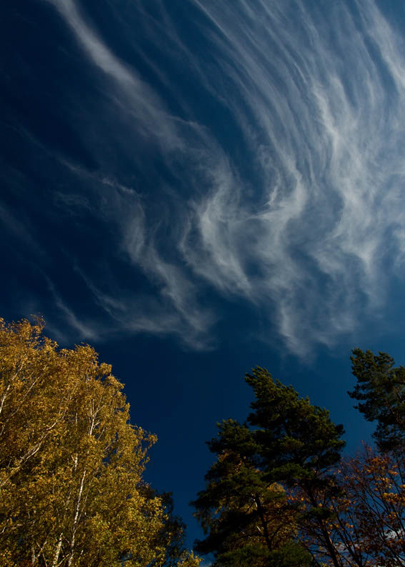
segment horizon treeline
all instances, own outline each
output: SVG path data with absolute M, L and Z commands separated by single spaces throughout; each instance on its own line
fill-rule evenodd
M 217 436 L 207 444 L 216 458 L 205 476 L 205 485 L 192 504 L 205 536 L 195 544 L 195 551 L 215 567 L 400 567 L 405 566 L 405 367 L 397 367 L 388 354 L 355 349 L 351 358 L 356 384 L 349 394 L 357 403 L 356 407 L 367 420 L 375 422 L 374 447 L 365 445 L 355 456 L 342 457 L 344 427 L 333 423 L 327 410 L 314 405 L 260 367 L 244 377 L 255 395 L 245 422 L 228 419 L 218 424 Z M 111 374 L 111 366 L 99 362 L 97 353 L 87 344 L 64 350 L 43 334 L 44 321 L 7 323 L 0 319 L 0 565 L 6 567 L 123 567 L 198 567 L 202 559 L 184 547 L 185 525 L 174 513 L 170 494 L 157 493 L 143 478 L 149 450 L 157 437 L 132 424 L 122 384 Z

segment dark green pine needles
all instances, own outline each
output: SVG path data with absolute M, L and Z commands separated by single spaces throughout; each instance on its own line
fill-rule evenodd
M 244 425 L 230 419 L 218 424 L 218 436 L 209 442 L 210 450 L 217 455 L 217 459 L 206 475 L 207 484 L 194 503 L 196 514 L 206 534 L 206 538 L 196 544 L 200 553 L 215 555 L 215 566 L 254 567 L 302 567 L 311 563 L 311 557 L 301 544 L 298 537 L 299 526 L 305 519 L 293 496 L 298 487 L 312 503 L 310 522 L 317 522 L 320 532 L 324 532 L 325 546 L 328 547 L 327 521 L 318 505 L 318 496 L 334 488 L 334 481 L 327 471 L 339 461 L 344 442 L 340 439 L 344 429 L 331 423 L 328 411 L 312 405 L 308 398 L 302 399 L 293 388 L 273 379 L 266 370 L 257 367 L 251 375 L 246 375 L 246 381 L 253 389 L 256 398 L 251 407 L 252 411 Z

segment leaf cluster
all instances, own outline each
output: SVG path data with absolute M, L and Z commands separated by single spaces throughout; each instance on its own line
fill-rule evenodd
M 5 567 L 27 564 L 40 567 L 120 567 L 123 563 L 137 567 L 173 565 L 180 561 L 185 565 L 198 565 L 198 559 L 184 555 L 182 543 L 183 525 L 173 515 L 169 496 L 156 494 L 143 480 L 143 472 L 148 459 L 148 450 L 156 440 L 155 436 L 130 423 L 129 406 L 122 391 L 123 385 L 111 375 L 111 366 L 99 363 L 95 350 L 86 345 L 79 345 L 74 350 L 60 349 L 56 343 L 42 335 L 43 321 L 32 324 L 25 320 L 8 326 L 0 319 L 0 564 Z

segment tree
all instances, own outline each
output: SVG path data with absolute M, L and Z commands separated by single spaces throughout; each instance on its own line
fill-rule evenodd
M 301 398 L 293 388 L 273 379 L 265 369 L 257 368 L 245 380 L 253 389 L 256 399 L 251 405 L 252 411 L 244 425 L 229 419 L 220 424 L 218 436 L 209 443 L 210 450 L 218 455 L 217 460 L 206 475 L 207 485 L 193 505 L 207 537 L 196 546 L 201 553 L 214 552 L 217 565 L 244 565 L 248 562 L 254 565 L 303 565 L 308 559 L 296 537 L 301 525 L 307 521 L 316 522 L 325 546 L 336 567 L 341 565 L 329 531 L 329 512 L 319 506 L 319 497 L 337 490 L 332 471 L 339 459 L 344 443 L 340 438 L 344 429 L 332 423 L 327 410 L 311 405 L 310 400 Z M 312 505 L 308 511 L 298 513 L 297 502 L 286 493 L 299 488 Z M 238 556 L 243 558 L 237 563 Z
M 396 449 L 404 451 L 405 447 L 405 367 L 394 368 L 395 361 L 388 354 L 380 352 L 377 356 L 368 350 L 354 349 L 352 358 L 352 370 L 357 379 L 357 383 L 354 390 L 348 394 L 360 402 L 356 407 L 365 417 L 369 421 L 377 421 L 377 426 L 374 436 L 380 449 L 385 450 Z
M 200 521 L 207 537 L 195 546 L 200 553 L 214 553 L 216 558 L 215 565 L 242 567 L 248 563 L 255 566 L 275 565 L 280 566 L 299 566 L 307 564 L 304 551 L 292 540 L 296 530 L 294 511 L 286 505 L 286 495 L 281 486 L 267 481 L 262 471 L 258 468 L 257 449 L 248 427 L 233 420 L 225 420 L 219 427 L 218 437 L 209 443 L 211 451 L 217 453 L 218 458 L 205 477 L 208 482 L 207 488 L 199 494 L 194 504 L 197 510 L 196 516 Z
M 182 527 L 172 516 L 166 500 L 154 492 L 142 479 L 148 448 L 156 441 L 155 437 L 129 423 L 129 407 L 122 392 L 123 385 L 111 375 L 111 366 L 99 363 L 95 350 L 88 346 L 76 346 L 74 350 L 59 349 L 56 343 L 42 335 L 43 321 L 32 325 L 26 320 L 8 326 L 0 319 L 0 563 L 5 567 L 24 565 L 43 567 L 117 567 L 123 564 L 141 567 L 174 564 L 178 558 L 185 565 L 198 565 L 198 560 L 184 555 L 181 545 Z
M 402 567 L 405 562 L 405 461 L 403 453 L 393 452 L 380 453 L 366 446 L 355 457 L 344 460 L 336 471 L 336 480 L 340 488 L 340 494 L 328 495 L 322 504 L 330 513 L 330 534 L 342 565 L 349 567 Z M 325 565 L 332 565 L 327 549 L 323 546 L 316 524 L 306 523 L 301 531 L 307 546 L 315 550 L 318 563 Z M 303 509 L 311 505 L 305 498 L 300 498 Z
M 256 368 L 252 375 L 246 374 L 246 382 L 252 387 L 256 399 L 250 406 L 254 410 L 248 417 L 248 424 L 254 428 L 253 435 L 258 445 L 262 465 L 266 470 L 269 478 L 292 485 L 299 481 L 310 489 L 318 485 L 325 486 L 328 470 L 340 460 L 342 450 L 345 444 L 341 437 L 344 433 L 343 426 L 335 424 L 331 421 L 329 411 L 311 404 L 309 398 L 301 398 L 292 386 L 286 386 L 278 380 L 274 380 L 266 369 Z
M 305 510 L 301 510 L 298 518 L 299 530 L 309 524 L 316 527 L 319 541 L 335 567 L 341 567 L 339 555 L 331 536 L 330 525 L 331 514 L 323 505 L 324 498 L 340 492 L 335 480 L 335 467 L 341 458 L 341 452 L 345 444 L 341 437 L 344 432 L 342 426 L 333 423 L 327 410 L 311 404 L 309 398 L 301 398 L 292 386 L 286 386 L 277 380 L 273 380 L 268 372 L 259 368 L 246 377 L 246 381 L 253 388 L 256 399 L 251 406 L 254 411 L 248 417 L 249 424 L 255 428 L 254 435 L 260 447 L 259 452 L 262 459 L 262 468 L 266 471 L 268 480 L 282 483 L 292 497 L 290 501 L 294 502 L 294 494 L 298 489 L 309 504 Z M 308 551 L 314 556 L 313 549 L 308 546 Z
M 351 535 L 351 539 L 357 552 L 368 558 L 369 564 L 374 566 L 397 567 L 403 566 L 405 562 L 405 457 L 403 452 L 393 451 L 378 452 L 369 447 L 365 447 L 357 456 L 345 462 L 341 472 L 345 496 L 345 514 Z

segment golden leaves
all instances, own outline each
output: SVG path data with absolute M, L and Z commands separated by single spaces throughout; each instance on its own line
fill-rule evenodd
M 156 441 L 156 437 L 129 423 L 129 407 L 122 392 L 123 385 L 111 375 L 111 365 L 99 363 L 97 354 L 90 346 L 81 345 L 72 350 L 58 348 L 57 344 L 42 335 L 43 320 L 32 324 L 26 320 L 8 325 L 0 319 L 0 564 L 9 567 L 23 564 L 80 567 L 107 567 L 120 566 L 124 557 L 127 565 L 146 566 L 152 562 L 158 567 L 164 563 L 171 536 L 162 500 L 144 483 L 142 476 L 147 459 L 147 450 Z M 190 559 L 183 566 L 198 565 Z

